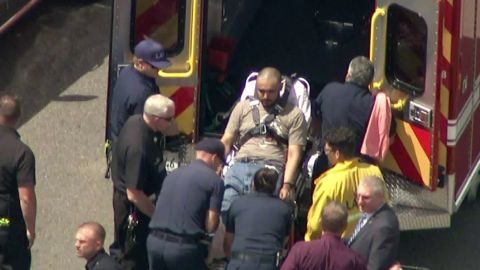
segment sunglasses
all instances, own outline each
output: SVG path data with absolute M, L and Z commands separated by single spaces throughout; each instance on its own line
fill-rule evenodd
M 144 63 L 152 69 L 160 69 L 156 67 L 147 62 L 148 61 L 142 60 L 143 64 Z

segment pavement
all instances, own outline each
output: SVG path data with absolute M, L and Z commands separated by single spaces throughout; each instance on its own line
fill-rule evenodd
M 103 177 L 105 167 L 104 163 L 103 146 L 105 127 L 110 11 L 108 7 L 100 3 L 64 1 L 48 1 L 43 3 L 19 24 L 10 30 L 5 36 L 0 38 L 0 90 L 6 90 L 20 97 L 23 107 L 23 114 L 19 131 L 23 139 L 32 149 L 36 155 L 37 181 L 36 189 L 38 204 L 36 241 L 32 249 L 33 262 L 32 270 L 83 269 L 85 261 L 75 257 L 74 236 L 77 226 L 86 220 L 95 220 L 105 225 L 107 232 L 107 244 L 111 243 L 113 231 L 113 216 L 111 202 L 112 187 L 111 182 Z

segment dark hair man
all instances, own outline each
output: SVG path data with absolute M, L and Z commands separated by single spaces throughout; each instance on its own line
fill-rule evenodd
M 102 225 L 96 222 L 91 221 L 83 223 L 79 226 L 75 236 L 76 255 L 87 260 L 85 268 L 87 270 L 119 270 L 121 269 L 119 264 L 104 251 L 104 243 L 106 232 Z
M 114 144 L 124 124 L 131 115 L 138 114 L 142 114 L 145 101 L 151 95 L 160 93 L 157 85 L 155 79 L 158 75 L 159 70 L 169 67 L 171 64 L 167 58 L 163 45 L 151 39 L 146 39 L 139 42 L 135 47 L 134 51 L 133 64 L 122 69 L 111 94 L 109 117 L 109 138 Z
M 150 270 L 174 270 L 178 269 L 187 270 L 207 270 L 205 261 L 207 254 L 207 246 L 199 242 L 204 239 L 206 234 L 215 232 L 218 226 L 221 202 L 224 190 L 224 184 L 222 180 L 217 174 L 224 165 L 224 146 L 219 139 L 211 138 L 205 138 L 196 145 L 196 160 L 192 161 L 188 166 L 177 169 L 166 177 L 149 227 L 151 231 L 148 237 L 147 246 L 150 266 Z
M 396 263 L 399 247 L 400 237 L 399 224 L 398 219 L 394 212 L 386 202 L 384 181 L 381 178 L 374 176 L 363 177 L 359 184 L 357 192 L 357 203 L 359 208 L 362 213 L 362 216 L 357 225 L 353 234 L 348 241 L 349 247 L 360 255 L 366 261 L 369 270 L 396 269 L 392 267 L 399 263 Z
M 320 237 L 322 233 L 321 213 L 326 204 L 331 200 L 335 200 L 346 205 L 351 217 L 350 221 L 344 234 L 349 236 L 352 232 L 359 215 L 359 211 L 355 203 L 355 195 L 360 178 L 370 175 L 374 175 L 383 179 L 380 169 L 374 165 L 362 162 L 354 155 L 355 143 L 355 134 L 348 128 L 342 127 L 331 129 L 326 133 L 324 151 L 330 163 L 335 165 L 314 180 L 315 186 L 312 198 L 312 204 L 309 210 L 307 220 L 307 231 L 305 235 L 305 240 L 309 241 Z
M 321 221 L 323 230 L 322 237 L 318 239 L 308 242 L 297 242 L 290 251 L 285 261 L 282 266 L 281 270 L 315 270 L 319 269 L 326 270 L 366 270 L 366 266 L 360 256 L 348 248 L 342 240 L 341 236 L 347 227 L 348 211 L 345 205 L 335 201 L 330 201 L 322 211 L 322 217 Z
M 112 177 L 114 188 L 113 200 L 115 231 L 114 243 L 110 247 L 110 253 L 118 259 L 124 269 L 148 269 L 148 261 L 146 249 L 146 240 L 149 231 L 148 224 L 155 208 L 151 196 L 159 194 L 166 172 L 163 160 L 163 142 L 164 136 L 176 135 L 177 130 L 174 124 L 175 106 L 172 100 L 159 94 L 149 96 L 145 103 L 143 115 L 134 115 L 126 122 L 113 149 L 112 166 Z
M 275 170 L 267 168 L 262 168 L 255 173 L 252 188 L 253 192 L 238 198 L 233 202 L 227 216 L 226 225 L 226 233 L 224 241 L 224 247 L 226 255 L 231 258 L 226 269 L 246 270 L 255 269 L 263 270 L 270 269 L 278 269 L 278 254 L 282 249 L 290 228 L 292 219 L 292 209 L 283 201 L 272 194 L 275 189 L 278 174 Z
M 20 136 L 16 130 L 16 126 L 21 114 L 21 109 L 19 101 L 14 97 L 10 95 L 0 95 L 0 102 L 0 211 L 0 253 L 3 257 L 3 265 L 9 265 L 12 269 L 19 270 L 30 269 L 31 259 L 31 254 L 30 249 L 34 242 L 35 236 L 36 209 L 37 209 L 35 189 L 36 180 L 35 171 L 35 158 L 31 149 L 20 140 Z

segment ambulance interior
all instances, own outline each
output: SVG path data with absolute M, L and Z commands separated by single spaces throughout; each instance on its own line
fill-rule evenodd
M 296 74 L 307 79 L 310 84 L 310 99 L 314 99 L 326 83 L 333 81 L 344 81 L 349 61 L 357 55 L 369 56 L 369 50 L 371 18 L 375 8 L 375 0 L 309 0 L 299 1 L 277 0 L 252 1 L 242 0 L 226 0 L 222 1 L 210 0 L 208 4 L 203 48 L 200 107 L 200 133 L 217 134 L 223 133 L 231 108 L 241 95 L 246 79 L 251 72 L 257 71 L 266 66 L 276 67 L 285 75 Z M 392 95 L 400 97 L 407 95 L 417 96 L 422 94 L 425 79 L 426 29 L 424 22 L 413 13 L 394 5 L 389 11 L 389 33 L 394 33 L 387 37 L 387 53 L 385 74 L 392 89 L 401 89 Z M 398 61 L 407 57 L 411 61 Z
M 370 32 L 370 18 L 374 8 L 374 0 L 311 0 L 299 1 L 277 0 L 252 1 L 242 0 L 226 0 L 221 4 L 215 3 L 223 1 L 208 1 L 206 33 L 203 46 L 201 103 L 200 110 L 200 132 L 220 134 L 225 127 L 229 112 L 241 94 L 247 77 L 252 72 L 267 66 L 277 67 L 284 75 L 296 74 L 307 79 L 310 84 L 310 98 L 315 98 L 324 85 L 331 81 L 343 81 L 350 60 L 357 55 L 364 55 L 368 57 Z

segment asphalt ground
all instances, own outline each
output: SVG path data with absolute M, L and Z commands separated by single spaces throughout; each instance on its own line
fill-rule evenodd
M 96 220 L 107 228 L 107 245 L 112 242 L 113 218 L 111 203 L 111 183 L 102 177 L 105 169 L 103 150 L 105 120 L 110 12 L 107 1 L 70 1 L 50 0 L 42 3 L 32 13 L 0 39 L 0 92 L 8 91 L 19 96 L 23 103 L 24 112 L 19 130 L 23 140 L 30 145 L 36 155 L 37 165 L 37 193 L 38 203 L 37 238 L 33 250 L 33 270 L 83 269 L 84 261 L 75 257 L 74 234 L 78 225 L 87 220 Z M 452 216 L 452 227 L 448 229 L 402 232 L 400 258 L 402 264 L 418 267 L 408 269 L 461 270 L 479 269 L 478 247 L 480 242 L 480 201 L 476 200 L 470 203 L 464 203 L 459 211 Z
M 36 156 L 37 176 L 36 190 L 38 203 L 36 241 L 32 249 L 32 269 L 38 270 L 75 269 L 83 269 L 84 261 L 75 257 L 74 235 L 79 224 L 88 220 L 95 220 L 103 224 L 107 231 L 107 243 L 112 242 L 113 220 L 111 201 L 111 183 L 103 177 L 104 167 L 103 145 L 105 122 L 110 13 L 109 7 L 102 4 L 83 1 L 45 1 L 0 39 L 0 90 L 7 91 L 20 97 L 23 105 L 23 114 L 19 131 L 24 141 L 30 145 Z

